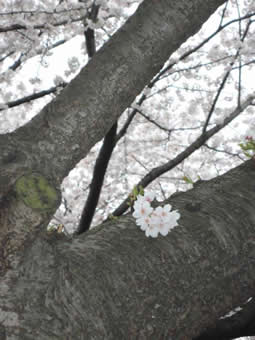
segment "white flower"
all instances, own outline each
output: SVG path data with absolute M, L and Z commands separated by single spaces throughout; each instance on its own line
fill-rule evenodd
M 145 235 L 148 237 L 150 236 L 154 238 L 156 238 L 157 237 L 159 232 L 158 228 L 154 225 L 151 225 L 149 224 L 146 229 L 145 231 Z
M 162 207 L 160 206 L 155 209 L 152 208 L 150 204 L 155 198 L 155 194 L 151 192 L 147 192 L 144 196 L 138 195 L 137 199 L 134 204 L 133 208 L 134 208 L 133 216 L 136 220 L 137 225 L 140 226 L 141 230 L 145 231 L 145 235 L 148 237 L 158 237 L 158 233 L 165 237 L 169 233 L 171 229 L 178 225 L 177 220 L 181 217 L 177 210 L 171 211 L 172 206 L 169 203 Z
M 159 232 L 162 236 L 166 236 L 169 232 L 170 231 L 169 226 L 165 223 L 161 222 L 158 227 L 159 231 Z
M 153 209 L 148 201 L 140 200 L 136 200 L 134 204 L 134 209 L 133 216 L 137 219 L 141 218 L 146 217 L 152 213 Z
M 141 230 L 145 231 L 148 226 L 150 223 L 150 217 L 148 216 L 144 217 L 142 217 L 137 219 L 136 221 L 137 225 L 139 225 L 141 229 Z
M 160 206 L 155 209 L 155 214 L 160 217 L 164 220 L 167 221 L 169 218 L 169 214 L 171 209 L 171 205 L 170 204 L 166 204 L 166 205 L 162 207 Z
M 180 215 L 178 211 L 176 209 L 174 212 L 173 210 L 170 214 L 170 217 L 168 222 L 169 224 L 169 228 L 172 229 L 179 224 L 178 223 L 177 221 L 180 217 Z
M 139 195 L 139 197 L 144 197 L 145 200 L 149 202 L 152 202 L 155 198 L 155 193 L 154 193 L 150 191 L 149 191 L 145 193 L 144 192 L 144 196 Z

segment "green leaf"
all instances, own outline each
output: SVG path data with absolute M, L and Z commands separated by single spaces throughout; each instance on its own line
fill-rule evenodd
M 245 143 L 240 143 L 239 145 L 243 151 L 244 155 L 249 158 L 252 158 L 255 154 L 255 141 L 253 140 L 249 140 Z
M 187 184 L 192 184 L 193 186 L 194 183 L 190 177 L 186 176 L 184 176 L 183 179 Z

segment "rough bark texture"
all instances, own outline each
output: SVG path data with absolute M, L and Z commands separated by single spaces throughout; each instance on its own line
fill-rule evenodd
M 123 111 L 129 106 L 144 87 L 160 69 L 170 55 L 189 37 L 197 32 L 208 18 L 225 0 L 167 0 L 163 1 L 146 0 L 140 6 L 137 11 L 115 35 L 103 46 L 70 84 L 30 122 L 23 127 L 8 135 L 0 135 L 0 149 L 4 151 L 0 155 L 0 198 L 9 187 L 22 173 L 32 170 L 54 180 L 58 185 L 80 159 L 84 157 L 95 143 L 102 139 Z
M 192 340 L 228 340 L 235 339 L 241 337 L 246 337 L 251 336 L 255 334 L 255 324 L 254 320 L 255 314 L 255 303 L 254 298 L 250 298 L 239 306 L 233 311 L 232 315 L 228 315 L 220 319 L 211 327 L 210 327 L 199 336 Z M 254 339 L 254 337 L 251 337 L 250 340 Z
M 0 255 L 0 267 L 2 276 L 9 266 L 16 267 L 27 240 L 33 239 L 35 235 L 47 225 L 53 213 L 60 203 L 59 187 L 63 179 L 81 158 L 85 156 L 92 146 L 103 137 L 123 111 L 134 99 L 148 82 L 160 69 L 170 54 L 174 51 L 191 35 L 197 32 L 203 23 L 224 0 L 193 0 L 188 2 L 184 0 L 169 0 L 165 1 L 145 0 L 137 11 L 95 56 L 73 81 L 29 123 L 12 133 L 0 136 L 0 243 L 5 250 Z M 19 187 L 22 182 L 29 183 L 21 188 Z
M 59 186 L 63 178 L 97 141 L 103 137 L 123 111 L 161 67 L 171 53 L 192 34 L 196 33 L 203 23 L 224 0 L 145 0 L 136 13 L 98 53 L 72 82 L 28 124 L 13 133 L 0 136 L 0 339 L 87 339 L 164 339 L 184 340 L 196 337 L 215 323 L 218 318 L 244 302 L 253 295 L 255 279 L 255 208 L 255 168 L 253 160 L 221 177 L 201 184 L 189 192 L 175 195 L 170 201 L 181 214 L 181 225 L 165 238 L 149 239 L 137 228 L 131 216 L 122 217 L 114 222 L 108 222 L 85 235 L 71 239 L 58 234 L 47 234 L 44 229 L 60 201 Z
M 6 334 L 7 339 L 127 339 L 168 339 L 180 340 L 191 339 L 205 330 L 228 312 L 246 301 L 254 293 L 255 275 L 255 187 L 255 164 L 252 160 L 218 178 L 201 183 L 188 192 L 176 194 L 169 201 L 181 214 L 180 226 L 173 230 L 168 236 L 155 239 L 147 238 L 137 227 L 131 216 L 120 217 L 116 222 L 108 222 L 77 238 L 69 239 L 57 234 L 42 234 L 34 241 L 28 244 L 21 265 L 3 278 L 0 288 L 0 320 L 2 334 Z

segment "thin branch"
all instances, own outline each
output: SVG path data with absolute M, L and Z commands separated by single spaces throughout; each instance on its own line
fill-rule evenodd
M 68 13 L 72 11 L 80 11 L 86 9 L 83 7 L 79 7 L 77 8 L 73 8 L 58 10 L 55 9 L 54 11 L 38 10 L 30 10 L 32 11 L 26 10 L 21 10 L 5 12 L 0 12 L 0 16 L 10 16 L 24 14 L 30 14 L 34 15 L 41 14 L 54 15 L 54 16 L 59 14 Z
M 238 74 L 238 91 L 237 102 L 238 106 L 240 105 L 241 101 L 241 91 L 242 75 L 241 58 L 241 56 L 239 56 Z M 239 39 L 242 40 L 242 28 L 241 21 L 239 21 Z M 238 16 L 240 19 L 241 15 L 239 5 L 237 0 L 235 0 L 236 4 Z
M 90 186 L 89 193 L 84 207 L 82 213 L 78 228 L 75 234 L 81 234 L 89 230 L 92 221 L 95 213 L 96 208 L 98 203 L 106 172 L 110 159 L 116 143 L 117 121 L 106 135 L 104 139 L 103 144 L 100 150 L 94 167 L 92 180 Z M 95 41 L 95 33 L 93 29 L 87 28 L 89 29 L 85 29 L 85 37 L 88 55 L 90 59 L 93 56 L 96 50 Z M 89 19 L 95 22 L 96 21 L 99 9 L 99 6 L 94 2 L 91 9 L 89 13 Z
M 168 133 L 168 136 L 170 136 L 172 132 L 180 131 L 195 130 L 200 129 L 201 127 L 201 126 L 186 128 L 167 128 L 163 126 L 151 118 L 147 115 L 145 114 L 141 111 L 137 109 L 135 110 L 148 121 L 153 124 L 160 129 Z
M 172 132 L 179 131 L 185 131 L 196 130 L 201 129 L 202 126 L 194 126 L 196 127 L 191 127 L 187 128 L 189 127 L 185 128 L 175 128 L 171 129 Z
M 92 182 L 91 181 L 90 189 L 86 203 L 83 210 L 82 214 L 76 234 L 80 234 L 86 232 L 90 227 L 95 211 L 100 195 L 101 190 L 103 183 L 108 164 L 115 146 L 115 139 L 117 127 L 117 121 L 110 130 L 105 137 L 94 167 Z
M 123 137 L 135 116 L 139 111 L 138 109 L 133 109 L 131 113 L 128 117 L 122 128 L 119 132 L 116 137 L 116 143 Z M 140 111 L 143 114 L 144 118 L 151 122 L 159 125 L 158 127 L 161 128 L 167 132 L 172 133 L 170 132 L 181 131 L 185 131 L 201 129 L 201 126 L 198 126 L 186 128 L 177 128 L 167 129 L 163 127 Z
M 144 169 L 147 171 L 149 171 L 149 170 L 138 158 L 134 155 L 130 156 Z
M 133 109 L 131 113 L 129 115 L 126 121 L 123 125 L 122 127 L 116 136 L 116 143 L 126 134 L 127 130 L 134 118 L 137 112 L 137 110 Z
M 222 61 L 233 57 L 233 55 L 227 55 L 225 56 L 220 58 L 206 63 L 200 63 L 196 65 L 185 68 L 183 68 L 177 69 L 168 74 L 161 76 L 159 80 L 165 79 L 165 78 L 173 75 L 177 73 L 188 71 L 195 70 L 198 68 L 209 66 L 215 64 L 216 64 Z
M 237 0 L 235 0 L 237 11 L 239 19 L 241 18 L 241 14 L 239 4 Z M 238 23 L 239 29 L 239 36 L 241 40 L 242 32 L 242 28 L 241 21 L 240 19 Z
M 232 69 L 231 68 L 234 63 L 236 58 L 237 58 L 237 54 L 235 58 L 230 64 L 229 70 L 225 73 L 225 75 L 222 80 L 217 92 L 210 109 L 208 114 L 203 128 L 202 133 L 205 133 L 212 115 L 215 109 L 215 107 L 220 96 L 220 95 L 222 92 L 226 82 L 230 74 Z
M 22 30 L 26 30 L 31 27 L 19 24 L 11 24 L 13 25 L 5 26 L 0 26 L 0 33 L 4 33 L 12 31 Z M 72 18 L 69 20 L 66 19 L 55 23 L 50 24 L 55 27 L 62 26 L 72 23 L 82 21 L 86 18 L 86 14 L 82 16 L 76 18 Z M 33 29 L 44 29 L 49 27 L 49 24 L 47 23 L 43 23 L 45 24 L 40 24 L 32 26 Z
M 241 66 L 242 68 L 246 66 L 248 66 L 255 63 L 255 59 L 253 60 L 249 60 L 251 61 L 241 64 Z M 234 70 L 239 69 L 239 65 L 237 66 L 232 68 L 232 70 Z
M 0 57 L 0 62 L 2 62 L 16 52 L 12 51 L 11 51 L 4 56 Z
M 219 26 L 220 28 L 222 26 L 225 15 L 229 2 L 228 0 L 225 4 L 224 8 L 222 12 L 221 18 Z
M 18 59 L 15 60 L 12 65 L 8 67 L 8 70 L 10 70 L 14 71 L 21 65 L 22 59 L 25 54 L 23 53 L 21 53 L 18 58 Z
M 146 176 L 137 183 L 137 187 L 141 186 L 144 188 L 148 186 L 151 182 L 160 176 L 168 171 L 172 170 L 174 168 L 179 164 L 202 146 L 210 138 L 226 126 L 244 110 L 250 105 L 251 105 L 253 100 L 254 100 L 255 96 L 250 96 L 245 100 L 241 106 L 236 108 L 222 123 L 217 125 L 211 129 L 202 134 L 190 145 L 182 152 L 173 159 L 166 163 L 162 165 L 152 169 Z M 115 216 L 119 216 L 123 214 L 129 207 L 128 203 L 129 201 L 129 195 L 112 214 Z
M 204 125 L 202 134 L 203 132 L 204 134 L 207 128 L 211 117 L 213 113 L 218 100 L 222 92 L 226 82 L 232 70 L 232 66 L 233 66 L 237 58 L 239 57 L 240 53 L 240 48 L 238 48 L 238 49 L 235 56 L 231 62 L 228 70 L 223 78 L 218 90 L 214 99 L 211 107 Z M 247 24 L 245 31 L 243 35 L 240 40 L 243 42 L 249 30 L 250 24 L 251 26 L 251 22 L 250 20 Z M 240 104 L 239 102 L 238 106 Z
M 251 13 L 243 16 L 243 17 L 236 19 L 234 19 L 221 26 L 214 32 L 210 35 L 203 41 L 195 47 L 183 54 L 179 59 L 180 61 L 183 60 L 206 44 L 208 42 L 225 28 L 230 25 L 240 20 L 244 20 L 245 19 L 250 18 L 255 15 L 254 11 Z M 165 74 L 167 72 L 177 63 L 174 62 L 162 69 L 150 82 L 146 88 L 151 89 Z M 130 120 L 127 121 L 127 127 L 129 126 L 137 111 L 134 108 L 130 116 Z M 138 105 L 142 105 L 142 104 L 149 96 L 142 94 L 142 95 L 138 102 Z M 118 133 L 117 139 L 120 139 L 123 134 L 124 130 Z
M 137 109 L 136 109 L 139 114 L 147 120 L 156 126 L 160 129 L 168 133 L 171 133 L 171 129 L 166 128 L 161 125 L 154 120 L 152 119 L 141 111 Z
M 195 88 L 183 87 L 170 84 L 169 84 L 152 93 L 145 98 L 148 99 L 170 88 L 173 88 L 179 90 L 194 92 L 199 92 L 212 93 L 215 91 L 211 90 L 201 89 Z
M 237 102 L 238 106 L 239 106 L 241 102 L 241 98 L 242 86 L 241 87 L 242 81 L 242 72 L 241 59 L 241 55 L 239 60 L 238 75 L 238 87 Z
M 8 69 L 14 71 L 26 60 L 25 58 L 29 53 L 31 50 L 31 49 L 24 52 L 23 52 L 19 55 L 18 59 L 14 61 L 14 62 L 10 67 L 9 65 Z M 44 50 L 49 51 L 65 43 L 66 41 L 66 39 L 62 39 L 56 42 L 44 49 L 42 48 L 37 50 L 37 54 L 39 55 L 39 54 L 43 53 Z M 13 51 L 12 53 L 14 53 Z
M 0 111 L 4 110 L 7 108 L 11 108 L 22 104 L 30 102 L 33 100 L 38 99 L 50 94 L 55 93 L 59 90 L 60 86 L 64 88 L 67 84 L 63 82 L 61 85 L 55 86 L 50 88 L 46 90 L 41 91 L 28 96 L 26 96 L 17 100 L 8 102 L 4 104 L 1 104 L 3 107 L 0 107 Z M 6 107 L 5 109 L 5 105 Z
M 90 59 L 94 55 L 96 51 L 95 34 L 94 29 L 89 28 L 91 27 L 86 27 L 84 32 L 86 45 L 88 56 Z M 96 22 L 100 6 L 95 4 L 95 2 L 94 2 L 90 11 L 89 12 L 88 19 L 93 20 L 91 21 Z M 84 22 L 84 25 L 86 25 L 86 19 Z
M 160 188 L 160 190 L 164 200 L 168 199 L 167 198 L 167 196 L 159 180 L 158 184 Z
M 204 144 L 204 148 L 205 146 L 206 148 L 215 152 L 223 153 L 230 156 L 239 158 L 242 161 L 244 161 L 244 157 L 243 159 L 238 153 L 233 153 L 225 150 L 219 149 L 212 147 L 207 144 Z
M 188 57 L 190 55 L 198 50 L 202 47 L 219 33 L 228 26 L 241 20 L 247 19 L 248 18 L 252 18 L 250 17 L 255 16 L 255 12 L 252 12 L 252 13 L 244 15 L 243 17 L 236 19 L 234 19 L 221 26 L 205 39 L 200 43 L 196 46 L 183 54 L 179 59 L 181 61 Z M 153 80 L 152 82 L 154 83 L 155 82 L 164 74 L 172 68 L 176 63 L 177 62 L 174 62 L 162 69 L 158 74 Z

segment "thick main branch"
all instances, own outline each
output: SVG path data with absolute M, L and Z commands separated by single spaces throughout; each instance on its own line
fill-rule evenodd
M 0 149 L 4 150 L 7 145 L 4 155 L 0 154 L 0 182 L 3 175 L 6 188 L 16 175 L 29 169 L 36 171 L 60 183 L 77 162 L 86 155 L 93 145 L 104 136 L 124 110 L 128 107 L 143 88 L 161 68 L 167 59 L 187 38 L 196 33 L 207 19 L 225 0 L 198 0 L 188 1 L 172 0 L 164 1 L 146 0 L 140 6 L 137 11 L 95 56 L 72 82 L 30 122 L 13 133 L 8 135 L 0 136 Z M 10 165 L 11 170 L 6 177 L 6 168 Z M 1 166 L 4 162 L 4 170 Z
M 16 279 L 7 291 L 6 285 L 0 285 L 0 309 L 1 325 L 11 339 L 33 339 L 35 333 L 38 340 L 63 338 L 92 340 L 93 339 L 160 339 L 189 340 L 198 336 L 229 312 L 244 303 L 254 294 L 255 274 L 255 235 L 254 231 L 255 219 L 254 207 L 255 197 L 254 185 L 255 175 L 254 159 L 224 175 L 209 181 L 203 182 L 188 192 L 176 194 L 169 201 L 181 214 L 179 225 L 168 236 L 154 239 L 147 238 L 137 226 L 131 216 L 120 217 L 117 221 L 110 221 L 72 240 L 62 240 L 59 236 L 38 237 L 36 242 L 26 244 L 29 251 L 25 252 L 22 264 L 18 270 Z

